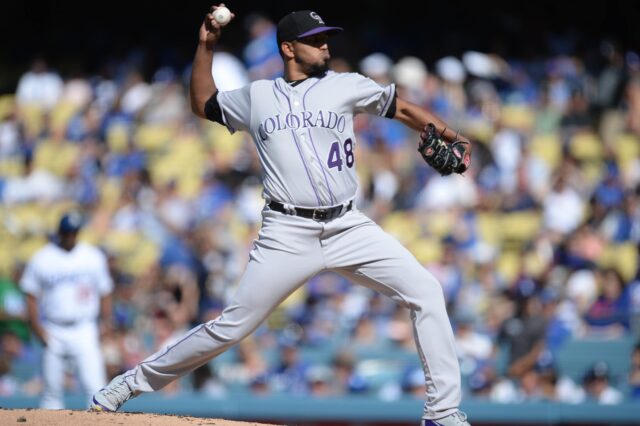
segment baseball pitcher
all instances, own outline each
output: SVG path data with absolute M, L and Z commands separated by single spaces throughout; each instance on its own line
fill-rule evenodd
M 469 165 L 470 143 L 450 130 L 437 117 L 398 97 L 394 84 L 384 87 L 357 73 L 337 73 L 328 70 L 329 54 L 328 37 L 341 32 L 341 28 L 328 26 L 315 11 L 291 12 L 277 24 L 277 38 L 285 69 L 285 78 L 256 81 L 238 90 L 219 92 L 210 70 L 215 57 L 214 47 L 221 34 L 221 25 L 214 19 L 215 5 L 203 22 L 193 66 L 190 91 L 192 111 L 198 116 L 225 125 L 230 132 L 245 131 L 251 135 L 262 163 L 265 206 L 262 212 L 262 227 L 237 290 L 229 305 L 218 318 L 195 328 L 168 349 L 153 355 L 131 370 L 113 380 L 109 386 L 94 396 L 94 410 L 115 411 L 127 400 L 143 392 L 155 391 L 212 359 L 253 332 L 272 311 L 295 290 L 317 273 L 327 270 L 334 271 L 359 284 L 383 293 L 410 310 L 427 386 L 423 425 L 468 425 L 465 415 L 458 410 L 461 396 L 459 367 L 440 283 L 404 247 L 358 210 L 354 202 L 357 185 L 353 119 L 356 114 L 365 113 L 395 119 L 422 133 L 418 149 L 427 163 L 443 174 L 463 173 Z

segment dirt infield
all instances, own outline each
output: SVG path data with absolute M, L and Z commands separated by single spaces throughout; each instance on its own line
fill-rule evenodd
M 84 426 L 88 425 L 97 426 L 117 425 L 136 426 L 196 426 L 200 425 L 221 426 L 276 426 L 252 422 L 242 422 L 214 419 L 139 413 L 98 413 L 82 411 L 64 410 L 20 409 L 0 409 L 0 425 L 17 425 L 76 426 Z

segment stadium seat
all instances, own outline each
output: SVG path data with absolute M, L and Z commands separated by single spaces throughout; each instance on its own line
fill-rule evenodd
M 496 266 L 498 271 L 504 278 L 506 282 L 510 282 L 516 278 L 521 269 L 522 261 L 522 256 L 521 252 L 517 251 L 503 251 L 499 257 Z
M 134 137 L 134 142 L 137 147 L 146 152 L 151 152 L 158 151 L 167 146 L 175 135 L 170 126 L 162 125 L 157 125 L 143 124 L 138 127 Z
M 628 168 L 632 166 L 634 161 L 640 157 L 640 140 L 636 135 L 628 134 L 620 134 L 614 141 L 613 148 L 618 164 L 623 171 L 627 171 Z
M 442 253 L 442 246 L 438 240 L 433 238 L 420 238 L 407 245 L 407 247 L 420 263 L 424 265 L 435 262 L 437 262 L 441 259 Z
M 548 165 L 551 170 L 554 170 L 560 163 L 562 156 L 562 146 L 559 135 L 556 132 L 551 134 L 537 134 L 532 137 L 529 147 L 531 153 L 543 160 Z
M 445 211 L 433 211 L 428 213 L 428 220 L 426 223 L 428 232 L 438 238 L 442 238 L 449 234 L 452 231 L 455 224 L 456 217 L 450 212 Z
M 530 106 L 522 104 L 515 104 L 513 105 L 506 105 L 502 108 L 500 121 L 503 126 L 525 131 L 532 128 L 535 120 L 535 112 Z
M 15 111 L 15 96 L 10 94 L 0 95 L 0 120 L 4 120 L 6 118 Z
M 535 235 L 539 232 L 541 221 L 541 212 L 533 210 L 526 211 L 523 211 L 503 214 L 500 219 L 500 228 L 503 240 L 515 241 L 523 244 L 534 239 Z
M 402 211 L 397 211 L 387 215 L 381 222 L 381 227 L 388 233 L 392 235 L 404 244 L 409 244 L 419 236 L 415 229 L 419 229 L 417 222 L 414 217 Z
M 54 132 L 61 132 L 62 134 L 66 133 L 66 129 L 69 122 L 77 112 L 77 105 L 70 102 L 60 102 L 51 110 L 50 115 L 50 129 Z
M 74 164 L 79 156 L 79 149 L 77 146 L 65 141 L 55 141 L 51 139 L 44 140 L 36 147 L 35 159 L 34 163 L 36 168 L 42 168 L 60 177 L 64 177 Z
M 600 139 L 595 133 L 587 132 L 577 132 L 571 139 L 569 143 L 569 148 L 572 155 L 579 160 L 586 161 L 602 160 L 603 152 L 603 145 Z
M 0 159 L 0 177 L 5 178 L 18 176 L 22 175 L 24 168 L 22 159 L 17 156 L 10 157 L 5 157 Z
M 44 111 L 38 104 L 23 104 L 19 106 L 18 113 L 24 125 L 25 133 L 28 137 L 35 137 L 41 133 L 45 125 L 45 118 Z
M 227 167 L 231 165 L 245 142 L 245 136 L 240 132 L 231 135 L 225 127 L 211 123 L 207 123 L 207 127 L 205 135 L 205 142 L 214 159 L 217 167 Z
M 489 212 L 482 212 L 477 214 L 477 229 L 481 239 L 488 244 L 494 246 L 501 242 L 500 221 L 500 216 L 496 213 L 491 211 Z
M 625 380 L 628 371 L 630 366 L 630 357 L 635 341 L 631 336 L 626 337 L 613 340 L 591 339 L 582 339 L 570 340 L 560 349 L 556 355 L 559 370 L 561 374 L 565 374 L 572 378 L 576 382 L 580 383 L 587 369 L 596 361 L 605 361 L 611 369 L 613 383 L 618 384 Z
M 633 279 L 638 269 L 638 251 L 636 247 L 633 243 L 628 243 L 626 244 L 611 244 L 606 246 L 597 261 L 598 266 L 602 268 L 606 268 L 610 267 L 616 269 L 622 276 L 625 281 L 629 281 Z
M 126 151 L 128 147 L 129 141 L 129 126 L 123 123 L 118 123 L 116 122 L 108 127 L 106 131 L 106 141 L 110 152 L 115 153 L 121 153 Z
M 25 239 L 21 241 L 17 248 L 15 252 L 15 258 L 19 261 L 26 264 L 33 254 L 47 243 L 47 239 L 43 236 L 34 236 Z

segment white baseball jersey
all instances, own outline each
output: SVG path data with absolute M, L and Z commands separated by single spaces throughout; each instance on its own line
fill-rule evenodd
M 310 278 L 322 271 L 334 271 L 357 283 L 385 294 L 410 310 L 420 359 L 424 368 L 427 399 L 423 419 L 440 419 L 457 411 L 461 396 L 460 373 L 451 329 L 440 284 L 405 248 L 356 208 L 343 208 L 356 195 L 357 183 L 355 170 L 353 116 L 362 112 L 391 117 L 395 109 L 395 86 L 382 87 L 359 74 L 330 72 L 319 78 L 315 77 L 289 84 L 281 78 L 271 81 L 256 81 L 241 89 L 215 94 L 205 106 L 205 117 L 226 125 L 230 131 L 245 130 L 250 133 L 257 147 L 264 171 L 264 195 L 267 200 L 307 208 L 343 205 L 339 215 L 325 220 L 301 216 L 298 209 L 274 210 L 269 202 L 262 211 L 262 227 L 250 255 L 247 267 L 229 304 L 218 318 L 196 327 L 169 347 L 157 352 L 114 381 L 124 381 L 134 394 L 157 390 L 214 358 L 255 330 L 279 304 Z
M 53 322 L 68 322 L 97 319 L 99 315 L 100 297 L 112 291 L 113 284 L 108 271 L 106 256 L 98 249 L 86 243 L 78 243 L 71 251 L 67 251 L 52 243 L 48 243 L 34 255 L 27 265 L 20 284 L 23 291 L 34 296 L 39 300 L 41 312 L 44 319 Z
M 357 184 L 354 162 L 355 135 L 353 129 L 353 115 L 364 112 L 384 116 L 387 112 L 395 95 L 395 85 L 382 87 L 372 80 L 356 73 L 337 73 L 330 71 L 321 78 L 311 77 L 294 86 L 281 79 L 256 81 L 240 89 L 219 93 L 217 99 L 221 109 L 224 123 L 230 131 L 245 130 L 250 133 L 257 147 L 264 172 L 263 182 L 265 198 L 304 207 L 332 206 L 345 203 L 355 197 Z

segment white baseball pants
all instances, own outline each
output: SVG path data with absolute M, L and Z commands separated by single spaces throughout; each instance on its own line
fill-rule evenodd
M 89 408 L 92 395 L 103 387 L 106 383 L 106 373 L 104 360 L 99 341 L 99 332 L 97 324 L 93 321 L 82 321 L 70 326 L 62 326 L 48 323 L 44 325 L 48 337 L 48 341 L 42 355 L 43 391 L 40 404 L 40 408 L 51 409 L 64 409 L 64 383 L 66 359 L 70 359 L 75 367 L 82 389 L 86 396 L 87 406 Z
M 253 332 L 273 310 L 295 290 L 317 273 L 325 270 L 336 271 L 354 282 L 383 293 L 409 309 L 413 323 L 416 343 L 425 374 L 427 387 L 424 418 L 440 418 L 456 411 L 461 399 L 460 372 L 454 345 L 454 338 L 446 311 L 443 293 L 439 282 L 401 244 L 358 210 L 351 211 L 329 222 L 319 222 L 309 219 L 284 214 L 264 208 L 262 227 L 237 290 L 230 303 L 218 318 L 193 328 L 180 340 L 166 349 L 154 354 L 125 374 L 125 380 L 135 393 L 155 391 L 209 361 Z

